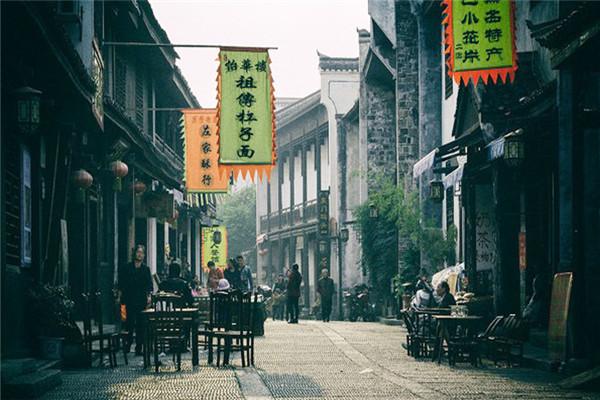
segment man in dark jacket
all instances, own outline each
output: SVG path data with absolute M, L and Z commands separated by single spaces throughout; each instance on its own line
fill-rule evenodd
M 160 290 L 168 292 L 177 294 L 181 296 L 183 300 L 185 305 L 188 306 L 193 303 L 193 298 L 191 294 L 191 291 L 186 281 L 180 277 L 181 267 L 178 263 L 174 262 L 169 265 L 169 278 L 164 281 L 160 283 Z
M 440 299 L 437 306 L 441 308 L 449 308 L 453 305 L 456 305 L 456 302 L 453 296 L 450 292 L 449 284 L 445 281 L 443 281 L 436 287 L 436 293 Z
M 291 271 L 289 275 L 287 289 L 287 304 L 289 312 L 290 318 L 289 323 L 298 323 L 299 309 L 299 300 L 301 293 L 300 288 L 302 281 L 302 276 L 299 272 L 299 268 L 298 264 L 294 264 Z
M 135 348 L 136 354 L 141 355 L 142 351 L 144 331 L 141 313 L 150 303 L 150 295 L 153 290 L 153 286 L 150 269 L 144 264 L 145 252 L 145 247 L 142 245 L 137 245 L 135 249 L 134 258 L 133 262 L 127 264 L 127 266 L 120 271 L 118 286 L 121 304 L 125 304 L 127 312 L 126 327 L 129 334 L 125 350 L 129 351 L 133 340 L 133 335 L 135 330 L 136 347 Z
M 322 320 L 325 322 L 329 322 L 332 308 L 332 302 L 335 289 L 334 288 L 334 282 L 329 276 L 328 269 L 323 269 L 321 273 L 321 277 L 317 284 L 317 291 L 320 296 L 321 306 L 321 310 Z

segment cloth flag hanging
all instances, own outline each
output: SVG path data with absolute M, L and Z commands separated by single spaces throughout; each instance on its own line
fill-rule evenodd
M 276 162 L 275 139 L 274 95 L 270 68 L 270 59 L 266 49 L 241 49 L 221 48 L 219 55 L 220 64 L 218 75 L 218 103 L 220 163 L 237 178 L 240 173 L 246 178 L 248 174 L 253 179 L 257 172 L 259 179 L 266 174 L 269 179 L 271 169 Z
M 448 72 L 458 84 L 467 85 L 470 79 L 476 85 L 480 77 L 485 85 L 491 79 L 495 84 L 499 77 L 503 82 L 513 81 L 517 67 L 517 57 L 515 36 L 514 11 L 515 3 L 511 0 L 443 0 L 445 18 L 442 20 L 445 27 L 445 49 Z
M 209 261 L 213 261 L 217 267 L 225 269 L 227 265 L 228 250 L 227 241 L 227 229 L 223 226 L 216 226 L 214 227 L 202 227 L 201 237 L 202 241 L 202 266 L 204 270 L 207 270 L 207 264 Z
M 184 174 L 185 185 L 187 193 L 227 193 L 229 185 L 229 177 L 226 170 L 220 167 L 218 162 L 219 146 L 217 132 L 217 109 L 183 109 L 185 169 Z

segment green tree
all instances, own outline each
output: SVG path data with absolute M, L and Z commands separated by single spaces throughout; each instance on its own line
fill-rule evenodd
M 393 293 L 397 297 L 402 295 L 401 284 L 415 282 L 421 268 L 421 256 L 426 257 L 430 264 L 440 269 L 447 262 L 453 262 L 456 233 L 454 229 L 449 229 L 446 235 L 439 229 L 430 227 L 434 224 L 424 222 L 421 218 L 418 198 L 416 193 L 404 190 L 402 186 L 396 186 L 392 180 L 381 177 L 377 177 L 372 180 L 377 190 L 373 190 L 368 201 L 358 207 L 356 211 L 358 228 L 361 235 L 363 260 L 363 267 L 366 268 L 370 283 L 376 290 L 377 297 L 382 301 L 389 300 Z M 369 214 L 372 207 L 376 208 L 378 212 L 377 218 L 371 218 Z M 398 248 L 399 237 L 403 247 Z
M 223 203 L 218 208 L 218 216 L 227 228 L 228 244 L 228 252 L 230 259 L 240 254 L 244 255 L 248 264 L 256 266 L 256 194 L 254 186 L 250 186 L 228 196 Z

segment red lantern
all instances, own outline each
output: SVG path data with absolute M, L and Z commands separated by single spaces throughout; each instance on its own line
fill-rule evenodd
M 83 169 L 79 169 L 73 173 L 73 180 L 76 186 L 81 189 L 87 189 L 92 185 L 93 181 L 93 177 L 90 173 Z
M 146 184 L 142 181 L 136 181 L 133 187 L 134 190 L 136 194 L 140 194 L 145 192 L 147 189 L 147 188 Z
M 121 186 L 122 178 L 128 174 L 128 165 L 118 159 L 110 164 L 110 168 L 112 172 L 115 177 L 115 181 L 113 187 L 114 191 L 121 191 L 122 185 Z

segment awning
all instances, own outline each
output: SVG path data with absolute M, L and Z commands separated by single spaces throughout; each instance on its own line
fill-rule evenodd
M 477 143 L 482 140 L 482 135 L 480 131 L 462 136 L 435 149 L 419 160 L 413 167 L 413 177 L 417 178 L 430 168 L 436 163 L 448 160 L 462 154 L 462 149 Z
M 435 161 L 435 157 L 438 149 L 436 148 L 418 161 L 418 162 L 414 164 L 413 169 L 413 178 L 417 178 L 424 172 L 432 167 Z
M 452 172 L 444 177 L 442 181 L 443 181 L 443 183 L 444 189 L 448 189 L 450 187 L 456 186 L 456 184 L 460 182 L 462 179 L 464 171 L 464 165 L 461 165 Z
M 487 145 L 485 149 L 487 155 L 487 159 L 490 161 L 497 159 L 502 158 L 504 154 L 504 146 L 505 140 L 504 136 L 494 140 Z

